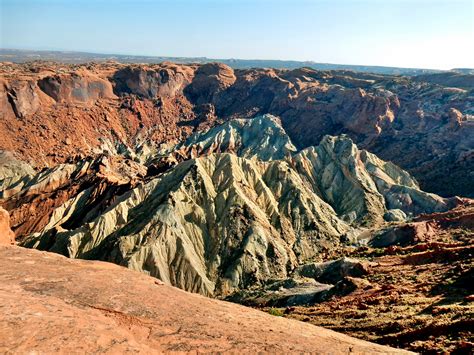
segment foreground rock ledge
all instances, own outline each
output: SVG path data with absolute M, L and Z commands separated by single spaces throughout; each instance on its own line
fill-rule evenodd
M 0 246 L 0 353 L 33 351 L 40 352 L 84 353 L 97 352 L 105 353 L 134 352 L 202 351 L 206 352 L 225 351 L 311 352 L 320 353 L 405 353 L 399 350 L 377 345 L 304 323 L 272 316 L 259 311 L 234 304 L 207 298 L 164 285 L 153 278 L 109 263 L 74 260 L 55 254 L 11 246 Z

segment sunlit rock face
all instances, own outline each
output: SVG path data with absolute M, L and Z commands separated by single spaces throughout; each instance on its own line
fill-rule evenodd
M 284 161 L 266 163 L 240 158 L 225 152 L 183 162 L 164 175 L 134 189 L 123 195 L 103 213 L 95 219 L 73 230 L 60 230 L 52 220 L 45 230 L 29 237 L 25 245 L 44 248 L 74 257 L 110 260 L 151 274 L 178 287 L 205 294 L 224 293 L 237 288 L 244 288 L 271 277 L 284 277 L 288 269 L 295 267 L 300 261 L 317 256 L 320 248 L 328 248 L 339 242 L 339 238 L 349 227 L 337 217 L 332 208 L 318 197 Z M 75 208 L 80 208 L 75 199 L 62 210 L 72 213 Z M 63 216 L 59 214 L 55 217 L 61 222 Z
M 409 174 L 390 162 L 385 162 L 368 152 L 360 149 L 347 136 L 335 137 L 325 136 L 318 147 L 306 148 L 292 158 L 298 171 L 314 184 L 324 200 L 331 204 L 342 218 L 351 222 L 358 221 L 369 225 L 381 220 L 386 210 L 399 209 L 410 216 L 429 211 L 442 211 L 454 206 L 456 199 L 450 200 L 421 191 L 416 181 Z

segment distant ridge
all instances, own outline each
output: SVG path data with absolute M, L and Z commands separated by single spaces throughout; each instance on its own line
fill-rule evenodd
M 0 62 L 15 62 L 19 63 L 37 60 L 53 61 L 67 63 L 76 63 L 76 64 L 94 61 L 102 62 L 105 61 L 115 61 L 123 63 L 159 63 L 167 61 L 171 61 L 177 63 L 199 63 L 220 62 L 228 65 L 234 69 L 260 68 L 265 67 L 279 69 L 293 69 L 303 67 L 308 67 L 318 70 L 348 70 L 381 74 L 396 75 L 413 75 L 439 73 L 445 71 L 432 69 L 406 68 L 379 66 L 354 65 L 323 63 L 319 63 L 312 61 L 276 60 L 244 59 L 218 59 L 202 57 L 176 57 L 105 54 L 85 52 L 67 51 L 51 51 L 29 50 L 7 49 L 0 49 Z M 474 69 L 460 69 L 461 72 L 470 71 Z

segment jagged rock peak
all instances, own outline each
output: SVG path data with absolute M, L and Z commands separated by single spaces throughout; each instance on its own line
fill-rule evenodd
M 209 295 L 226 294 L 236 289 L 248 287 L 273 277 L 285 277 L 287 272 L 305 260 L 318 258 L 320 252 L 339 243 L 340 237 L 349 227 L 337 217 L 333 209 L 316 195 L 285 161 L 264 162 L 240 158 L 231 154 L 213 154 L 183 162 L 164 175 L 126 193 L 95 219 L 72 230 L 64 230 L 66 216 L 78 214 L 76 210 L 83 208 L 80 197 L 72 199 L 56 210 L 46 229 L 30 236 L 24 245 L 57 252 L 73 257 L 108 260 L 148 273 L 178 287 Z
M 359 150 L 349 137 L 343 135 L 338 137 L 325 136 L 317 147 L 310 147 L 303 150 L 291 158 L 291 162 L 295 169 L 310 182 L 321 197 L 334 208 L 340 217 L 351 223 L 357 221 L 364 224 L 373 224 L 381 221 L 384 214 L 387 210 L 398 209 L 411 216 L 421 213 L 443 211 L 453 207 L 457 204 L 457 198 L 447 199 L 420 190 L 416 181 L 409 174 L 392 163 L 383 161 L 374 155 L 364 150 Z
M 212 128 L 204 132 L 195 133 L 176 149 L 182 154 L 193 158 L 202 155 L 206 155 L 211 153 L 228 152 L 234 153 L 241 157 L 250 158 L 257 158 L 261 160 L 272 160 L 281 159 L 297 151 L 297 150 L 281 125 L 280 121 L 277 117 L 267 114 L 250 119 L 233 119 L 221 125 Z

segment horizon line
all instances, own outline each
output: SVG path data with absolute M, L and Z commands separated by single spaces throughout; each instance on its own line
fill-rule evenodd
M 334 63 L 324 62 L 320 62 L 313 60 L 280 59 L 243 58 L 217 58 L 198 56 L 183 56 L 161 55 L 136 54 L 122 53 L 110 53 L 82 50 L 58 49 L 42 49 L 20 48 L 6 48 L 0 47 L 0 51 L 22 51 L 43 52 L 72 53 L 108 56 L 119 56 L 159 58 L 168 59 L 166 58 L 177 59 L 196 59 L 216 61 L 216 62 L 223 61 L 261 61 L 263 62 L 268 61 L 283 62 L 306 63 L 352 67 L 357 66 L 380 68 L 405 69 L 412 70 L 445 71 L 451 71 L 457 69 L 474 69 L 474 68 L 457 67 L 448 69 L 411 67 L 404 67 L 385 65 L 361 64 Z

